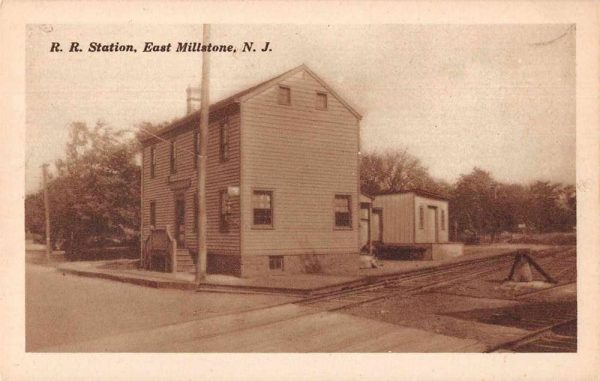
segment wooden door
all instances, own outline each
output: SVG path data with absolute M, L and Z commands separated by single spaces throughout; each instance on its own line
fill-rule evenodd
M 373 208 L 371 216 L 371 236 L 373 242 L 382 242 L 382 227 L 383 229 L 382 222 L 382 210 Z
M 438 229 L 437 208 L 435 207 L 429 206 L 427 209 L 425 229 L 426 229 L 426 235 L 427 243 L 434 243 L 438 241 Z
M 360 215 L 360 232 L 361 248 L 368 244 L 370 238 L 369 234 L 370 218 L 370 211 L 369 204 L 363 203 L 365 204 L 361 204 Z
M 178 196 L 175 201 L 175 237 L 177 241 L 177 246 L 181 248 L 185 248 L 185 201 L 183 196 Z

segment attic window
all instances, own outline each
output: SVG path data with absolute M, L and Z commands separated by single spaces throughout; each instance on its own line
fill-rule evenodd
M 291 105 L 291 90 L 289 87 L 283 86 L 279 86 L 278 95 L 278 103 L 282 105 Z
M 316 97 L 316 109 L 321 110 L 327 110 L 327 93 L 317 92 Z

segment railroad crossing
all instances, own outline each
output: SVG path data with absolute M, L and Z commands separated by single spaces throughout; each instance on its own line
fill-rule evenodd
M 203 298 L 198 309 L 219 300 L 230 305 L 229 311 L 192 315 L 182 312 L 171 323 L 155 326 L 137 327 L 107 334 L 98 332 L 97 337 L 42 347 L 45 351 L 242 352 L 474 352 L 506 351 L 525 352 L 531 351 L 572 352 L 577 350 L 576 321 L 577 304 L 575 295 L 576 253 L 575 247 L 555 247 L 532 254 L 534 261 L 558 283 L 547 283 L 544 277 L 535 271 L 533 282 L 527 285 L 506 281 L 514 262 L 514 255 L 504 255 L 467 261 L 436 268 L 426 268 L 407 273 L 379 277 L 369 283 L 331 291 L 308 297 L 219 293 L 169 290 L 190 299 L 186 305 L 194 305 L 194 298 Z M 168 290 L 153 290 L 131 285 L 121 285 L 129 290 L 124 295 L 134 292 L 163 293 Z M 231 306 L 243 300 L 247 307 L 240 309 Z M 261 305 L 253 306 L 252 298 L 261 298 Z M 86 279 L 87 282 L 112 282 L 98 279 Z M 122 296 L 112 296 L 111 300 Z

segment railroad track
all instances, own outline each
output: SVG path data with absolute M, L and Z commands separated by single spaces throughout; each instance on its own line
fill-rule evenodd
M 489 349 L 486 353 L 499 352 L 510 352 L 533 353 L 545 352 L 550 353 L 573 352 L 577 352 L 577 318 L 570 318 L 558 323 L 538 329 L 522 337 L 499 345 Z
M 440 268 L 426 269 L 403 275 L 395 275 L 380 279 L 370 284 L 345 290 L 339 290 L 302 300 L 294 303 L 300 305 L 307 306 L 326 311 L 335 311 L 387 298 L 402 296 L 410 296 L 478 278 L 499 271 L 508 271 L 514 259 L 511 255 L 499 256 L 501 257 L 483 258 L 478 260 L 454 264 Z M 575 248 L 554 248 L 538 252 L 533 255 L 539 263 L 545 267 L 554 262 L 557 257 L 567 257 L 567 261 L 575 261 Z M 554 273 L 557 269 L 552 268 L 549 272 Z

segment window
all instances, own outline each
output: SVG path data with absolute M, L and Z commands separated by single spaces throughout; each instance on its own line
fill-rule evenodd
M 150 204 L 150 226 L 153 228 L 157 227 L 156 226 L 156 203 L 155 201 L 151 201 Z
M 172 174 L 176 173 L 176 143 L 175 141 L 171 141 L 170 144 L 170 171 Z
M 226 161 L 229 157 L 229 122 L 226 117 L 221 123 L 220 128 L 220 157 L 221 161 Z
M 441 211 L 441 230 L 445 230 L 446 228 L 446 220 L 445 211 L 443 208 Z
M 252 200 L 253 214 L 253 224 L 256 226 L 273 226 L 273 214 L 272 195 L 272 191 L 254 191 Z
M 351 204 L 351 197 L 347 195 L 335 195 L 334 202 L 335 224 L 336 227 L 345 227 L 347 228 L 352 227 Z
M 424 221 L 425 217 L 424 208 L 421 204 L 421 206 L 419 206 L 419 229 L 424 229 Z
M 194 132 L 194 168 L 198 168 L 200 149 L 200 133 L 198 132 Z
M 289 87 L 281 86 L 279 87 L 278 98 L 278 103 L 282 105 L 291 105 L 291 90 Z
M 284 269 L 283 262 L 284 264 L 283 256 L 269 256 L 269 269 L 272 270 L 282 270 Z
M 316 109 L 321 110 L 327 110 L 327 94 L 325 93 L 318 92 L 316 95 Z
M 193 230 L 194 232 L 198 232 L 199 220 L 199 207 L 198 194 L 197 191 L 194 195 L 193 208 Z
M 227 232 L 229 229 L 231 210 L 231 206 L 228 194 L 226 190 L 224 190 L 219 192 L 220 206 L 220 232 Z
M 151 147 L 150 148 L 150 178 L 154 178 L 155 177 L 156 163 L 156 156 L 155 147 L 153 146 Z

